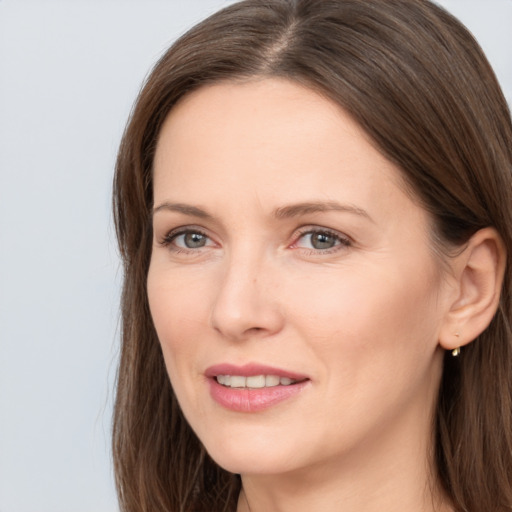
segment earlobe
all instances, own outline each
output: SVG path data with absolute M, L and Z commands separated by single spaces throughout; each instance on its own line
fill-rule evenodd
M 455 282 L 455 298 L 450 300 L 439 338 L 439 343 L 446 350 L 453 350 L 468 344 L 481 334 L 488 326 L 497 310 L 504 276 L 506 257 L 506 251 L 502 239 L 494 228 L 484 228 L 475 233 L 468 242 L 464 250 L 452 260 L 452 266 Z

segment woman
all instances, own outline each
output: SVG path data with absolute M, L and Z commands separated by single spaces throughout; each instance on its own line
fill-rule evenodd
M 220 11 L 185 34 L 159 61 L 142 89 L 121 144 L 115 177 L 114 208 L 118 236 L 125 267 L 122 346 L 114 424 L 114 457 L 122 511 L 200 511 L 337 510 L 506 511 L 512 507 L 511 353 L 512 129 L 508 108 L 490 66 L 472 36 L 451 16 L 431 2 L 411 0 L 268 0 L 246 0 Z

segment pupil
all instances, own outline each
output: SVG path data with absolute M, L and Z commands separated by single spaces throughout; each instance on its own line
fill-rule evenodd
M 312 236 L 312 246 L 316 249 L 327 249 L 332 248 L 335 244 L 335 240 L 334 236 L 327 233 L 313 233 Z
M 204 246 L 206 242 L 206 237 L 200 233 L 187 233 L 184 238 L 184 242 L 187 248 L 199 248 Z

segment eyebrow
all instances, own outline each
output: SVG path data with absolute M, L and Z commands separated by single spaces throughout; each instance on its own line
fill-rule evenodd
M 307 202 L 295 204 L 278 208 L 274 212 L 274 216 L 280 219 L 285 218 L 289 218 L 303 215 L 333 211 L 350 213 L 364 217 L 373 222 L 373 220 L 367 212 L 366 210 L 353 205 L 340 203 L 332 201 L 325 202 Z
M 212 215 L 211 215 L 204 210 L 200 208 L 194 206 L 181 203 L 174 203 L 164 202 L 158 206 L 153 208 L 152 213 L 153 215 L 158 212 L 163 210 L 181 213 L 185 215 L 194 216 L 203 219 L 213 219 Z
M 278 219 L 283 219 L 297 217 L 303 215 L 333 211 L 349 213 L 364 217 L 373 222 L 375 222 L 365 210 L 353 205 L 340 203 L 331 201 L 325 202 L 306 202 L 289 205 L 277 208 L 273 212 L 273 216 Z M 175 212 L 203 219 L 213 220 L 213 216 L 204 210 L 194 206 L 182 203 L 175 203 L 165 202 L 152 209 L 152 215 L 163 210 Z

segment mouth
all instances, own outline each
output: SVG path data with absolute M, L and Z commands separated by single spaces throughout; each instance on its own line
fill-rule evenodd
M 308 379 L 294 379 L 287 377 L 281 377 L 277 375 L 266 375 L 262 374 L 260 375 L 249 376 L 237 375 L 218 375 L 214 377 L 217 383 L 225 387 L 241 389 L 255 389 L 270 388 L 278 386 L 289 386 Z
M 207 369 L 205 374 L 210 384 L 210 394 L 212 398 L 218 405 L 235 412 L 250 413 L 262 411 L 291 399 L 309 387 L 310 381 L 309 377 L 277 368 L 252 363 L 244 366 L 237 366 L 229 364 L 222 364 L 213 366 Z

